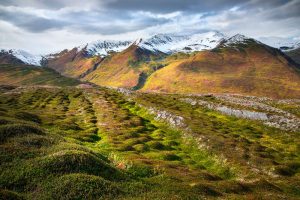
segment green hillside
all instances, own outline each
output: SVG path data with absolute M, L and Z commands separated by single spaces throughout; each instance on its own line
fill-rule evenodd
M 40 85 L 63 86 L 73 86 L 79 84 L 80 82 L 74 79 L 64 77 L 57 72 L 56 73 L 53 69 L 33 66 L 21 64 L 1 64 L 0 67 L 0 84 L 5 85 Z

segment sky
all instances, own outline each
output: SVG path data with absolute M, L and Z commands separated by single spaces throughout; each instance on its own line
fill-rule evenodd
M 160 33 L 174 33 L 185 34 L 210 31 L 219 31 L 228 35 L 233 35 L 237 33 L 265 41 L 273 41 L 300 40 L 300 0 L 211 0 L 207 1 L 199 0 L 78 0 L 0 0 L 0 48 L 11 49 L 22 49 L 35 54 L 41 54 L 50 53 L 85 44 L 92 41 L 109 39 L 116 40 L 134 39 Z

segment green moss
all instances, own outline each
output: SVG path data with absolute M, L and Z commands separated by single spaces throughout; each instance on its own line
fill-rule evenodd
M 61 173 L 84 173 L 96 175 L 101 176 L 105 178 L 112 179 L 120 178 L 122 176 L 120 172 L 116 169 L 109 165 L 99 158 L 87 152 L 75 150 L 67 150 L 65 151 L 61 151 L 37 160 L 37 167 L 44 173 L 52 173 L 56 174 Z
M 16 192 L 2 189 L 0 189 L 0 200 L 21 200 L 25 199 L 24 197 Z
M 164 150 L 165 148 L 165 147 L 161 142 L 157 141 L 150 141 L 146 143 L 150 148 L 158 150 Z
M 41 120 L 39 116 L 38 115 L 27 112 L 22 111 L 24 112 L 19 112 L 15 113 L 15 117 L 22 120 L 30 121 L 40 124 L 41 122 Z
M 68 200 L 75 199 L 113 199 L 118 195 L 122 194 L 122 190 L 116 184 L 97 176 L 82 174 L 69 174 L 56 178 L 48 183 L 42 185 L 42 195 L 38 196 L 38 198 L 43 199 L 70 199 Z
M 43 130 L 39 127 L 34 125 L 26 124 L 7 124 L 9 125 L 4 125 L 0 126 L 0 143 L 2 143 L 8 139 L 8 138 L 13 137 L 17 135 L 22 135 L 31 134 L 37 134 L 41 135 L 45 134 Z
M 133 146 L 134 149 L 139 152 L 144 152 L 149 150 L 149 147 L 147 145 L 143 144 L 137 144 Z

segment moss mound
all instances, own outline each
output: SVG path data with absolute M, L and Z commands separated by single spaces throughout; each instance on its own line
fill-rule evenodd
M 8 125 L 4 125 L 0 126 L 0 143 L 2 143 L 6 141 L 9 137 L 17 136 L 17 135 L 34 134 L 43 135 L 44 133 L 44 131 L 39 127 L 34 125 L 26 124 L 6 124 Z
M 199 183 L 193 186 L 193 191 L 196 191 L 194 192 L 202 194 L 205 195 L 212 196 L 216 197 L 221 196 L 223 195 L 217 191 L 211 186 L 207 184 Z
M 64 200 L 73 199 L 112 199 L 119 194 L 122 193 L 119 187 L 115 184 L 100 177 L 95 176 L 91 175 L 81 174 L 68 174 L 70 175 L 65 175 L 55 179 L 49 184 L 44 185 L 43 191 L 46 193 L 41 193 L 46 196 L 40 198 L 53 199 L 66 199 Z
M 21 111 L 23 112 L 19 112 L 15 113 L 15 117 L 18 119 L 25 120 L 25 121 L 29 121 L 37 123 L 39 123 L 40 125 L 41 121 L 41 120 L 39 116 L 38 115 L 27 112 Z
M 22 196 L 15 192 L 7 190 L 4 190 L 0 189 L 0 200 L 23 200 L 24 198 Z
M 150 148 L 160 150 L 164 150 L 165 148 L 165 146 L 161 143 L 157 141 L 150 141 L 146 143 Z
M 57 174 L 58 173 L 83 173 L 97 175 L 101 176 L 108 179 L 117 179 L 121 178 L 121 172 L 114 168 L 104 161 L 92 154 L 87 152 L 76 150 L 64 150 L 66 151 L 61 151 L 45 157 L 38 161 L 38 168 L 44 172 Z

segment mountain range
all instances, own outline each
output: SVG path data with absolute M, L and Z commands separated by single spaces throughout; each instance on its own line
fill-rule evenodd
M 279 98 L 300 96 L 299 56 L 299 43 L 291 43 L 287 44 L 279 43 L 273 44 L 279 48 L 272 47 L 254 39 L 238 34 L 231 37 L 215 31 L 186 35 L 172 34 L 159 34 L 146 38 L 139 38 L 133 41 L 127 40 L 123 41 L 101 40 L 93 42 L 52 54 L 35 56 L 20 50 L 1 50 L 0 55 L 0 64 L 26 64 L 51 68 L 65 76 L 90 82 L 103 86 L 126 88 L 136 90 L 175 93 L 201 93 L 205 92 L 220 93 L 235 93 L 274 97 Z

